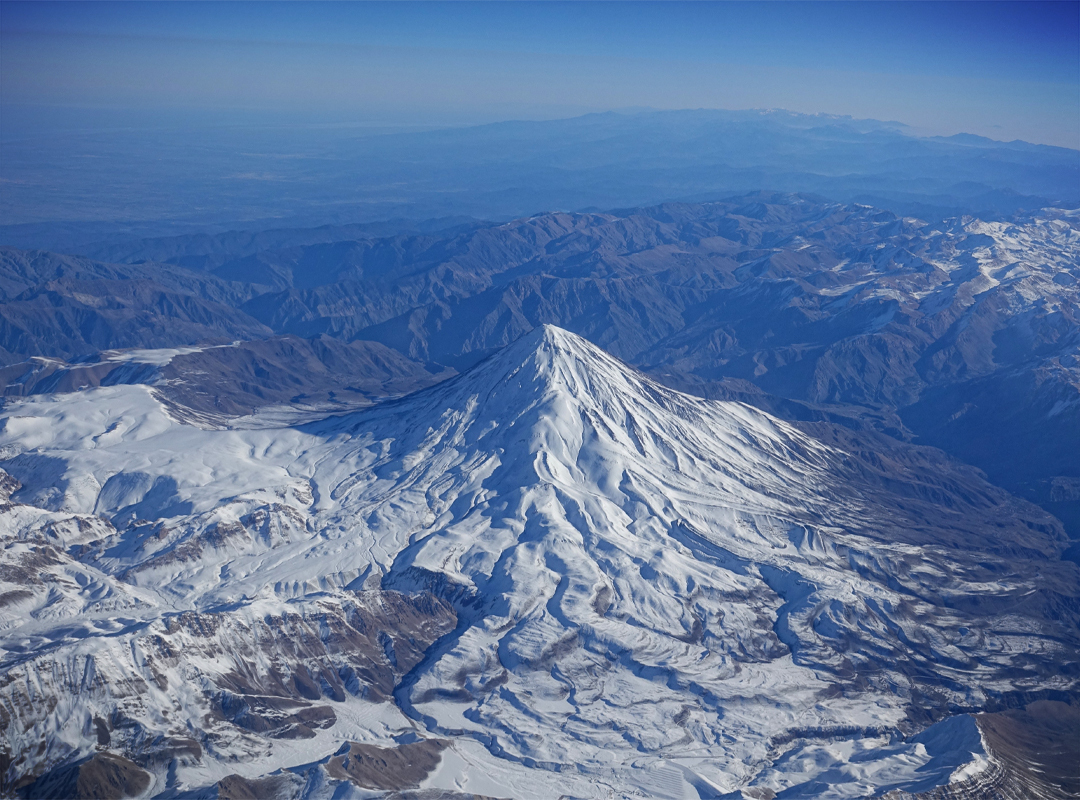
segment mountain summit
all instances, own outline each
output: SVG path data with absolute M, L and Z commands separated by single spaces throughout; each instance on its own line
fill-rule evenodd
M 1063 538 L 1051 519 L 929 451 L 907 448 L 902 459 L 846 452 L 747 405 L 701 400 L 660 386 L 572 333 L 544 325 L 453 379 L 393 402 L 307 424 L 206 429 L 175 421 L 148 386 L 119 386 L 15 402 L 5 408 L 2 467 L 23 484 L 3 508 L 7 545 L 42 582 L 21 591 L 14 572 L 3 573 L 23 617 L 3 631 L 5 736 L 19 770 L 51 774 L 87 759 L 102 742 L 163 789 L 199 789 L 243 765 L 245 782 L 288 766 L 274 781 L 307 781 L 329 796 L 342 780 L 385 790 L 422 786 L 495 795 L 709 797 L 749 788 L 817 797 L 826 770 L 833 797 L 933 788 L 955 777 L 997 774 L 971 717 L 946 718 L 948 708 L 979 708 L 1056 683 L 1067 689 L 1078 652 L 1076 566 L 1059 560 Z M 401 786 L 374 785 L 358 765 L 374 753 L 423 765 Z M 29 730 L 65 738 L 67 750 L 43 753 L 24 747 Z

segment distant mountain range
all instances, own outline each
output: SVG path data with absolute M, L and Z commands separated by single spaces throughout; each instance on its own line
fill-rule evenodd
M 0 342 L 7 364 L 1 373 L 8 396 L 130 380 L 161 381 L 164 391 L 199 412 L 235 414 L 290 401 L 336 408 L 414 389 L 458 372 L 545 322 L 571 329 L 670 385 L 710 397 L 744 400 L 805 425 L 824 420 L 935 445 L 985 470 L 992 480 L 1056 513 L 1080 539 L 1080 469 L 1074 446 L 1080 435 L 1080 215 L 1051 209 L 993 222 L 966 217 L 931 223 L 862 205 L 831 203 L 809 196 L 758 193 L 712 204 L 676 204 L 606 213 L 549 213 L 501 224 L 461 223 L 443 231 L 283 246 L 252 252 L 253 240 L 147 242 L 147 252 L 168 255 L 169 262 L 110 265 L 79 257 L 5 249 L 0 256 Z M 110 349 L 232 344 L 178 355 L 138 373 L 139 356 L 101 355 Z M 145 253 L 128 248 L 125 257 L 138 262 Z
M 687 110 L 592 114 L 566 120 L 508 122 L 474 127 L 374 135 L 361 129 L 315 127 L 122 130 L 52 135 L 4 142 L 4 191 L 0 197 L 0 244 L 114 258 L 108 247 L 124 248 L 140 238 L 187 234 L 204 241 L 205 234 L 364 223 L 390 234 L 385 220 L 404 220 L 398 231 L 409 230 L 409 220 L 467 217 L 503 221 L 553 210 L 579 211 L 644 206 L 668 201 L 707 202 L 762 189 L 816 194 L 842 203 L 859 202 L 930 220 L 965 214 L 991 219 L 1049 206 L 1080 206 L 1080 151 L 1020 142 L 997 142 L 978 136 L 916 137 L 898 123 L 776 111 Z
M 1059 522 L 932 449 L 873 440 L 821 422 L 818 437 L 743 403 L 711 401 L 675 392 L 562 328 L 539 326 L 458 376 L 398 400 L 331 417 L 233 420 L 229 427 L 185 422 L 154 387 L 124 385 L 25 399 L 7 409 L 0 435 L 0 533 L 2 767 L 30 797 L 347 797 L 796 797 L 1067 797 L 1077 787 L 1065 742 L 1079 729 L 1074 698 L 1080 654 L 1080 572 L 1060 557 L 1067 543 Z

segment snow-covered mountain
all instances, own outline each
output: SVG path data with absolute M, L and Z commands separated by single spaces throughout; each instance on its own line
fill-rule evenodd
M 331 418 L 199 427 L 176 419 L 151 386 L 126 385 L 13 401 L 4 408 L 0 449 L 11 501 L 0 506 L 0 709 L 9 784 L 21 780 L 58 797 L 81 781 L 106 780 L 147 796 L 230 796 L 240 787 L 259 796 L 368 796 L 415 786 L 504 797 L 859 797 L 896 789 L 913 793 L 1002 772 L 970 712 L 1076 693 L 1080 588 L 1059 522 L 934 452 L 907 447 L 905 460 L 842 449 L 746 405 L 702 400 L 662 387 L 573 334 L 545 325 L 459 376 L 405 398 Z
M 742 400 L 789 420 L 831 420 L 934 446 L 986 472 L 991 481 L 1057 515 L 1074 540 L 1073 560 L 1080 559 L 1080 467 L 1074 445 L 1080 430 L 1080 211 L 1059 207 L 1003 216 L 919 220 L 866 205 L 837 203 L 807 196 L 759 192 L 714 203 L 675 203 L 603 213 L 546 213 L 512 221 L 340 241 L 348 228 L 306 233 L 326 237 L 305 245 L 275 236 L 227 236 L 215 246 L 199 237 L 191 251 L 153 245 L 98 254 L 139 263 L 105 264 L 78 257 L 0 248 L 0 390 L 8 397 L 123 383 L 155 383 L 166 398 L 198 412 L 236 415 L 283 403 L 340 409 L 430 385 L 476 363 L 542 323 L 568 328 L 676 389 L 718 399 Z

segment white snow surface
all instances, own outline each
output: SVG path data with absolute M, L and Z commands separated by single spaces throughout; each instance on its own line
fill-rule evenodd
M 44 569 L 43 589 L 0 608 L 0 670 L 29 697 L 60 696 L 55 706 L 29 712 L 27 732 L 10 725 L 4 735 L 13 753 L 50 741 L 40 763 L 94 750 L 91 717 L 106 713 L 115 698 L 91 693 L 87 670 L 111 674 L 113 689 L 144 668 L 136 641 L 180 611 L 228 613 L 240 628 L 315 602 L 331 607 L 363 584 L 410 592 L 430 589 L 454 601 L 460 622 L 397 687 L 393 703 L 334 702 L 339 722 L 308 740 L 258 741 L 251 734 L 219 735 L 201 757 L 164 766 L 147 793 L 204 786 L 233 772 L 254 776 L 327 758 L 346 740 L 388 743 L 407 730 L 453 743 L 424 786 L 510 797 L 711 797 L 759 786 L 803 797 L 849 798 L 895 787 L 920 791 L 978 771 L 986 756 L 970 717 L 951 718 L 914 739 L 899 736 L 910 700 L 904 666 L 911 640 L 969 668 L 967 685 L 947 690 L 975 701 L 994 678 L 992 651 L 1007 664 L 1011 652 L 1054 647 L 1034 630 L 979 630 L 929 593 L 915 600 L 897 587 L 964 573 L 946 548 L 919 548 L 876 535 L 888 527 L 870 500 L 842 484 L 843 454 L 750 406 L 700 400 L 661 387 L 574 335 L 547 325 L 457 378 L 409 397 L 346 415 L 290 426 L 205 429 L 176 421 L 149 386 L 118 386 L 10 402 L 3 410 L 2 465 L 24 485 L 1 520 L 8 562 L 34 531 L 46 530 L 66 557 Z M 203 726 L 194 688 L 227 671 L 226 657 L 200 655 L 195 643 L 168 674 L 168 689 L 144 691 L 136 715 L 146 731 Z M 886 656 L 873 660 L 843 642 L 872 640 Z M 310 796 L 348 791 L 330 783 Z

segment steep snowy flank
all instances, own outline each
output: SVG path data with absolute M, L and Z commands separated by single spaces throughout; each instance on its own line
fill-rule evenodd
M 209 430 L 177 422 L 146 386 L 122 386 L 13 402 L 5 407 L 1 466 L 24 484 L 3 508 L 4 569 L 49 546 L 66 613 L 52 613 L 39 592 L 0 609 L 0 691 L 12 780 L 87 756 L 102 741 L 152 774 L 150 793 L 209 785 L 237 772 L 250 781 L 285 766 L 306 777 L 312 797 L 331 794 L 368 747 L 393 748 L 420 737 L 434 765 L 410 784 L 502 796 L 709 797 L 744 789 L 809 797 L 853 797 L 896 789 L 916 791 L 972 776 L 989 763 L 971 717 L 948 715 L 1051 691 L 1076 691 L 1078 587 L 1075 565 L 1058 560 L 1065 543 L 1053 519 L 941 461 L 895 473 L 871 453 L 857 459 L 744 404 L 703 401 L 659 386 L 578 337 L 549 326 L 536 329 L 459 377 L 397 401 L 308 424 Z M 124 608 L 96 597 L 125 597 Z

